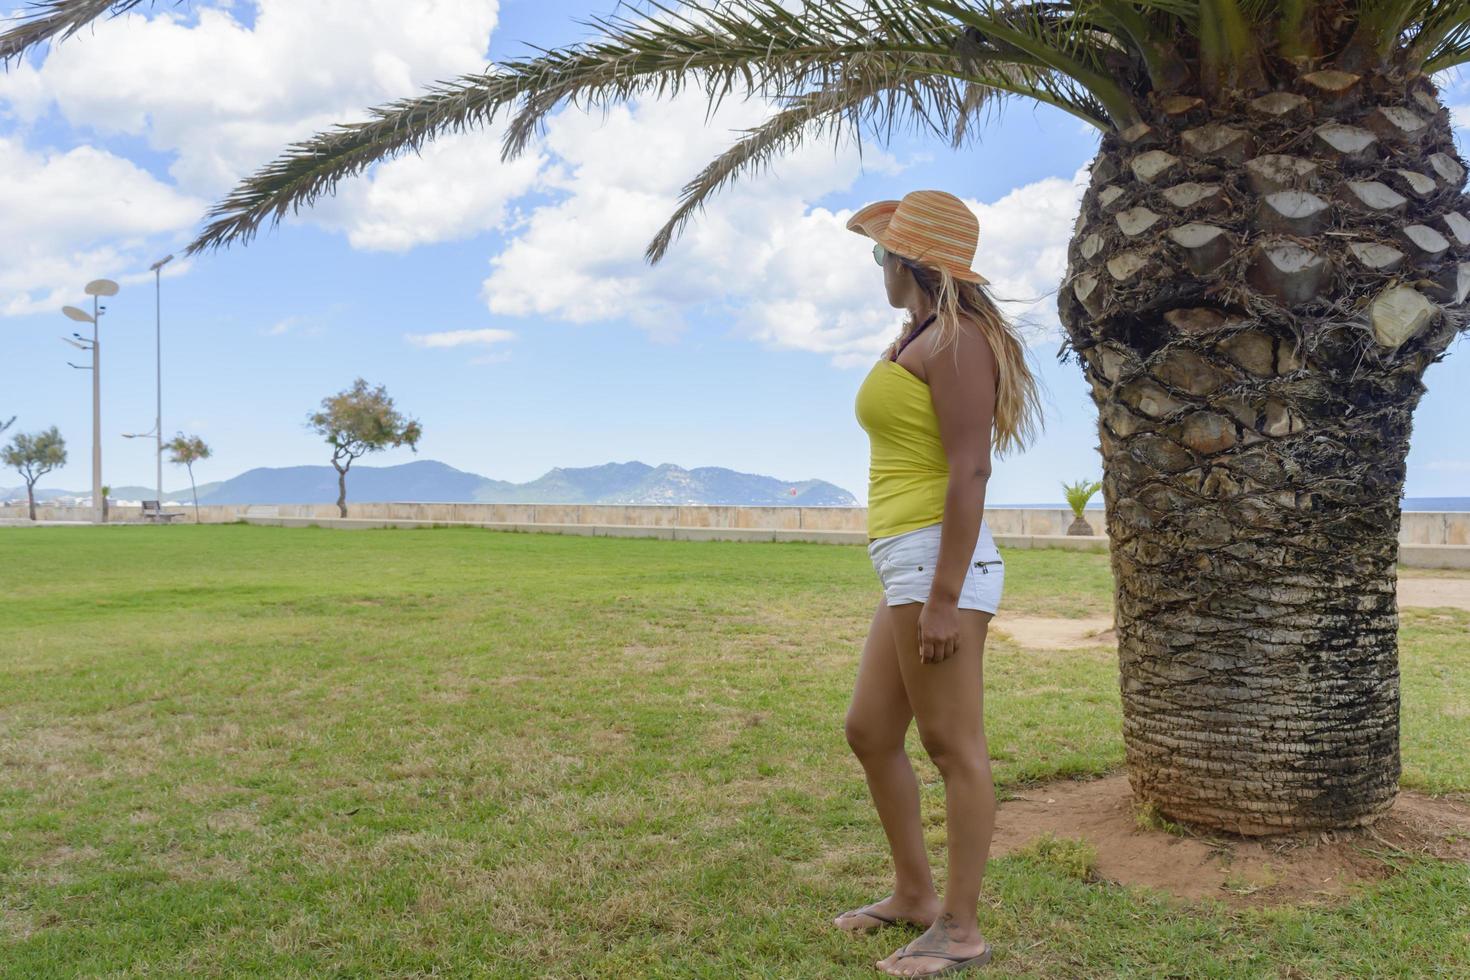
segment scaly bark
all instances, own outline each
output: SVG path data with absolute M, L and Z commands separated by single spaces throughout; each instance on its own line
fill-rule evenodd
M 1153 100 L 1148 122 L 1103 139 L 1071 248 L 1068 278 L 1058 298 L 1061 318 L 1097 405 L 1115 593 L 1127 762 L 1135 794 L 1174 819 L 1249 834 L 1368 824 L 1392 806 L 1399 778 L 1396 572 L 1399 507 L 1414 409 L 1424 389 L 1420 379 L 1466 322 L 1462 304 L 1470 287 L 1470 209 L 1447 115 L 1427 80 L 1321 73 L 1297 78 L 1292 91 L 1205 103 L 1179 94 Z

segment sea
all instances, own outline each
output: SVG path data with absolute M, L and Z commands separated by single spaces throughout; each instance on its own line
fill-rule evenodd
M 1470 512 L 1470 497 L 1404 497 L 1401 502 L 1401 510 L 1407 512 Z M 992 503 L 987 501 L 985 505 L 987 509 L 1068 509 L 1066 502 L 1037 503 Z M 1086 509 L 1099 511 L 1104 508 L 1099 504 L 1090 502 Z

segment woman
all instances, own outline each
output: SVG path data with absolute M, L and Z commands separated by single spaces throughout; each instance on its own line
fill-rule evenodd
M 1025 346 L 982 287 L 988 281 L 970 268 L 978 243 L 978 221 L 961 200 L 943 191 L 923 190 L 861 208 L 846 227 L 874 239 L 890 305 L 909 310 L 903 333 L 868 374 L 858 392 L 854 409 L 871 442 L 868 518 L 869 552 L 884 592 L 865 643 L 845 727 L 847 740 L 862 765 L 893 855 L 896 879 L 892 895 L 834 919 L 838 927 L 861 933 L 904 921 L 928 930 L 875 965 L 898 976 L 934 976 L 988 963 L 991 949 L 978 928 L 977 903 L 994 824 L 995 797 L 982 722 L 982 656 L 988 623 L 1000 605 L 1005 568 L 982 512 L 992 447 L 999 453 L 1024 446 L 1041 420 L 1035 381 L 1025 362 Z M 904 747 L 909 722 L 916 717 L 923 746 L 945 780 L 948 836 L 948 881 L 943 901 L 936 893 L 926 854 L 916 777 Z

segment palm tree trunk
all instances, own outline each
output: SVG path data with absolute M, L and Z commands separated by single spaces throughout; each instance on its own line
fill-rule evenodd
M 192 464 L 189 464 L 186 468 L 189 474 L 191 482 L 191 493 L 193 498 L 193 502 L 196 521 L 196 525 L 200 523 L 199 514 L 199 507 L 197 497 L 197 489 L 194 478 L 192 474 Z
M 1393 805 L 1399 776 L 1396 569 L 1402 491 L 1413 411 L 1424 389 L 1420 378 L 1466 321 L 1460 306 L 1470 285 L 1470 214 L 1447 115 L 1429 84 L 1366 79 L 1360 96 L 1335 104 L 1280 92 L 1207 119 L 1199 99 L 1166 98 L 1150 123 L 1104 138 L 1071 247 L 1068 280 L 1059 297 L 1060 315 L 1098 408 L 1107 532 L 1111 538 L 1127 764 L 1134 793 L 1173 819 L 1249 834 L 1367 825 Z

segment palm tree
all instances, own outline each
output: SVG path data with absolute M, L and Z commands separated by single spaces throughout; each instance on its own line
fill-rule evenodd
M 1070 484 L 1063 482 L 1064 496 L 1074 515 L 1074 521 L 1067 530 L 1067 535 L 1092 535 L 1096 533 L 1085 519 L 1085 509 L 1089 500 L 1102 486 L 1102 481 L 1080 480 Z
M 1008 96 L 1042 101 L 1087 121 L 1103 133 L 1058 298 L 1066 341 L 1097 404 L 1117 614 L 1128 768 L 1135 793 L 1170 818 L 1248 833 L 1366 825 L 1391 807 L 1399 781 L 1396 566 L 1399 508 L 1411 422 L 1424 372 L 1465 324 L 1470 224 L 1449 120 L 1430 75 L 1470 60 L 1470 0 L 1014 0 L 823 0 L 795 13 L 776 0 L 734 0 L 593 21 L 604 37 L 500 64 L 373 110 L 370 118 L 297 142 L 218 203 L 188 253 L 249 240 L 260 225 L 332 192 L 339 180 L 444 133 L 511 115 L 502 157 L 520 154 L 545 116 L 568 99 L 590 107 L 696 85 L 715 106 L 733 89 L 780 99 L 780 109 L 696 175 L 645 255 L 656 263 L 676 232 L 718 188 L 806 139 L 915 120 L 960 147 L 980 114 Z M 0 39 L 4 59 L 138 0 L 51 0 Z
M 199 524 L 199 509 L 195 479 L 192 472 L 192 464 L 197 461 L 209 458 L 212 454 L 211 448 L 198 436 L 187 436 L 179 431 L 172 440 L 164 444 L 164 448 L 170 450 L 170 463 L 186 465 L 191 483 L 196 524 Z

